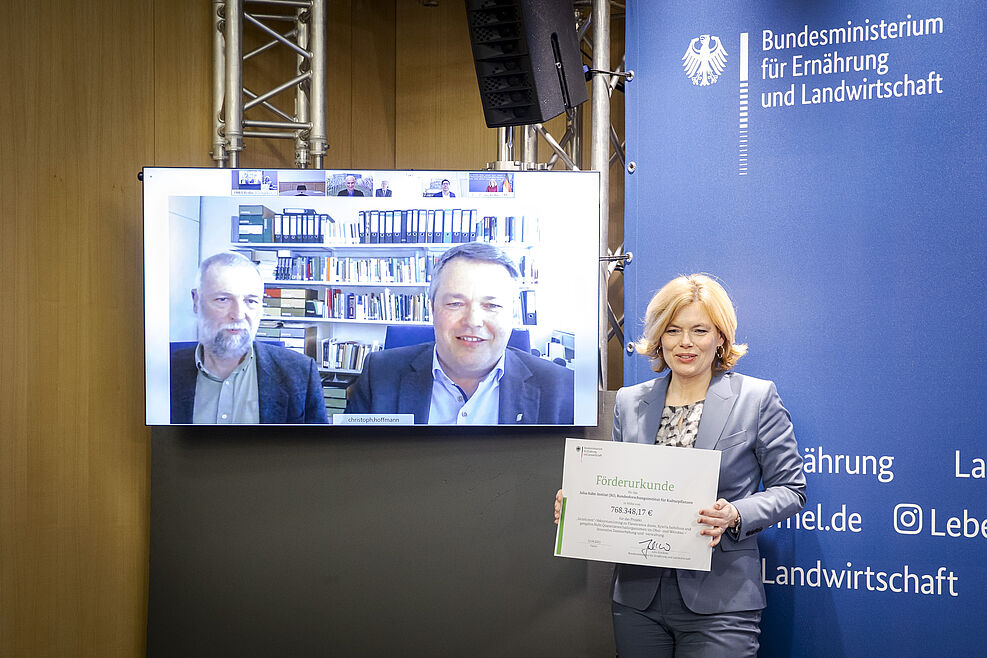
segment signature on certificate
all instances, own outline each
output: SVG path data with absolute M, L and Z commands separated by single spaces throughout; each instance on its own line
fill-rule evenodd
M 671 545 L 667 542 L 659 542 L 657 539 L 649 538 L 638 542 L 642 547 L 641 553 L 647 559 L 651 554 L 659 552 L 671 552 Z

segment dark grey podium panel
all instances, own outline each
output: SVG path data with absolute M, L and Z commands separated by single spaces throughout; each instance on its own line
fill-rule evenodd
M 512 429 L 469 431 L 423 428 L 324 432 L 310 428 L 155 428 L 152 434 L 152 466 L 148 651 L 150 656 L 393 655 L 504 655 L 613 656 L 608 597 L 611 565 L 554 558 L 551 501 L 561 481 L 564 436 L 609 438 L 612 393 L 602 414 L 606 426 L 574 430 Z

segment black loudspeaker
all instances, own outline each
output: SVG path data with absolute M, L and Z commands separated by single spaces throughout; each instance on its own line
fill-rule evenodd
M 575 26 L 575 16 L 571 0 L 466 0 L 467 16 L 481 100 L 487 127 L 501 127 L 544 122 L 587 100 L 588 95 Z

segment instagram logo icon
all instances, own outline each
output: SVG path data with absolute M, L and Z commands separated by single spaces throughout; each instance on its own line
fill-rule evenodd
M 905 535 L 913 535 L 921 532 L 923 524 L 923 512 L 921 507 L 915 504 L 903 503 L 895 506 L 893 515 L 894 517 L 894 529 L 897 533 Z

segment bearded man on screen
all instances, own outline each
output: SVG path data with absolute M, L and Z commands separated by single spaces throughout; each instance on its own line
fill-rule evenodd
M 255 264 L 242 255 L 234 252 L 221 252 L 202 261 L 191 293 L 198 331 L 198 343 L 195 347 L 175 350 L 171 359 L 171 422 L 178 424 L 275 424 L 326 423 L 326 412 L 320 376 L 315 362 L 311 358 L 276 345 L 254 341 L 263 312 L 264 282 Z

